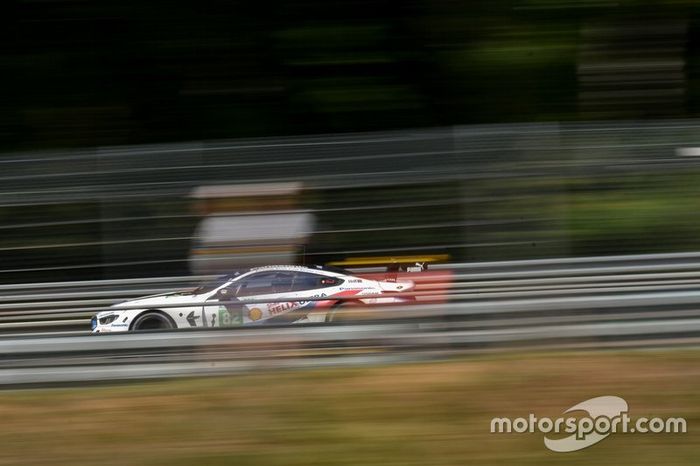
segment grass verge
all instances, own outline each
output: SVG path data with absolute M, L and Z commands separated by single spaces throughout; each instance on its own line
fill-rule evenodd
M 0 464 L 107 465 L 139 464 L 154 465 L 365 465 L 566 464 L 700 464 L 700 391 L 700 350 L 541 353 L 474 357 L 445 362 L 350 369 L 325 369 L 94 387 L 0 391 Z M 545 450 L 541 434 L 489 434 L 490 419 L 495 416 L 526 417 L 529 412 L 555 418 L 580 401 L 600 395 L 619 395 L 628 401 L 631 416 L 685 417 L 689 426 L 687 434 L 617 434 L 586 450 L 563 454 Z

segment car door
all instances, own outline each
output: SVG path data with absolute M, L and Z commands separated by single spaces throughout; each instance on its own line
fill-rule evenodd
M 289 300 L 293 298 L 291 291 L 294 277 L 294 273 L 290 271 L 262 271 L 250 275 L 234 282 L 218 291 L 208 301 L 217 303 L 219 305 L 206 305 L 204 311 L 206 325 L 212 327 L 226 327 L 265 322 L 272 318 L 289 312 L 299 307 L 298 303 Z
M 296 271 L 294 275 L 290 290 L 286 277 L 284 283 L 285 292 L 276 294 L 276 302 L 271 302 L 267 307 L 268 316 L 267 322 L 273 323 L 310 322 L 307 318 L 310 314 L 322 309 L 326 312 L 325 308 L 332 304 L 333 300 L 324 300 L 323 298 L 332 296 L 345 281 L 341 278 L 315 273 L 303 271 Z
M 336 303 L 335 296 L 343 290 L 342 286 L 346 282 L 343 278 L 316 273 L 300 271 L 296 273 L 292 288 L 292 292 L 299 305 L 299 310 L 297 313 L 299 318 L 306 317 L 299 322 L 323 322 L 328 309 Z

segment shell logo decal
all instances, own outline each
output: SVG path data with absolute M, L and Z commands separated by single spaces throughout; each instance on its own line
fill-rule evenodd
M 249 320 L 256 321 L 262 318 L 262 312 L 260 308 L 254 307 L 248 312 L 248 317 L 251 319 Z

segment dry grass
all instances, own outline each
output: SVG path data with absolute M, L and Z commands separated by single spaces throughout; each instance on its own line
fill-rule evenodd
M 700 464 L 698 426 L 700 422 L 700 350 L 538 354 L 480 357 L 440 363 L 354 369 L 319 370 L 109 386 L 0 392 L 0 464 L 95 464 L 212 465 L 235 464 L 266 465 L 363 465 L 568 464 Z M 682 416 L 688 420 L 688 434 L 616 435 L 584 451 L 558 455 L 545 450 L 540 434 L 489 435 L 489 420 L 495 416 L 556 416 L 579 401 L 599 395 L 618 395 L 628 400 L 631 416 Z

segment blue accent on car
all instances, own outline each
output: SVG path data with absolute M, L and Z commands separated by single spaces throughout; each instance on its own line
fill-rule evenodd
M 96 316 L 93 316 L 91 319 L 91 329 L 94 330 L 97 326 L 97 320 Z

